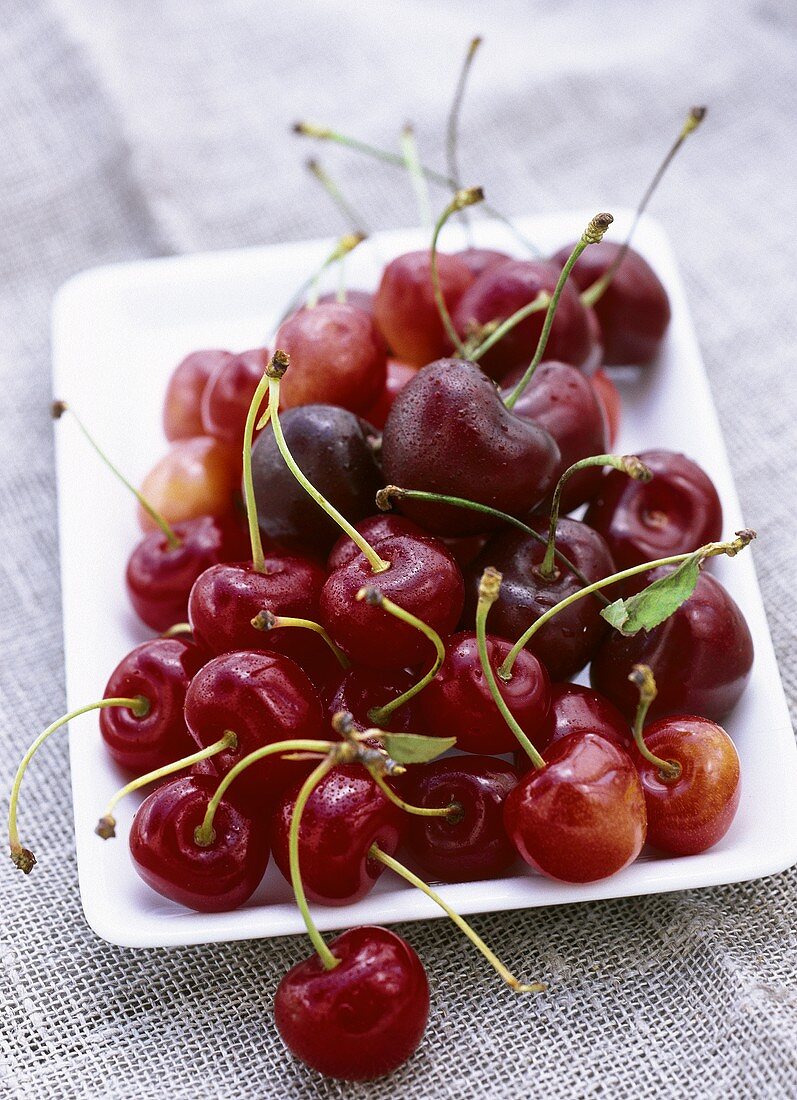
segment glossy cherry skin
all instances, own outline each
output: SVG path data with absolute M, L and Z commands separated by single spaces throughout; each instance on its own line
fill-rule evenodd
M 449 340 L 440 317 L 434 297 L 429 249 L 401 254 L 386 265 L 374 300 L 374 314 L 378 325 L 394 355 L 408 364 L 420 367 L 447 353 L 449 349 Z M 437 264 L 443 296 L 450 313 L 454 310 L 462 295 L 474 280 L 467 265 L 459 257 L 438 253 Z
M 191 438 L 205 434 L 202 420 L 201 403 L 206 384 L 216 369 L 233 358 L 232 353 L 217 348 L 193 352 L 180 361 L 170 377 L 164 400 L 163 415 L 164 434 L 169 441 Z
M 421 1041 L 429 1014 L 429 987 L 421 960 L 407 942 L 393 932 L 377 926 L 362 926 L 347 931 L 328 943 L 339 963 L 333 970 L 326 970 L 317 953 L 291 969 L 280 982 L 274 1000 L 275 1023 L 284 1043 L 296 1058 L 327 1077 L 352 1081 L 371 1080 L 393 1072 L 411 1056 Z
M 597 650 L 590 668 L 591 685 L 609 699 L 632 721 L 638 701 L 638 691 L 627 679 L 634 665 L 641 663 L 650 665 L 659 691 L 649 711 L 650 719 L 675 714 L 698 714 L 718 722 L 736 705 L 748 681 L 753 662 L 753 642 L 742 612 L 724 587 L 710 574 L 702 571 L 692 596 L 662 624 L 649 632 L 644 631 L 627 638 L 612 629 Z M 667 574 L 669 568 L 665 567 L 645 574 L 638 580 L 641 587 Z
M 386 597 L 424 622 L 445 638 L 454 629 L 462 612 L 464 593 L 462 575 L 452 556 L 438 540 L 405 534 L 382 538 L 374 547 L 382 559 L 390 562 L 390 569 L 375 574 L 362 553 L 330 574 L 321 592 L 320 603 L 321 621 L 333 639 L 354 663 L 381 669 L 401 669 L 432 662 L 434 650 L 430 641 L 417 629 L 399 620 L 383 609 L 355 599 L 361 587 L 374 586 Z
M 125 578 L 130 601 L 138 617 L 151 629 L 161 632 L 187 619 L 189 593 L 198 576 L 213 565 L 240 558 L 246 551 L 246 543 L 240 527 L 229 517 L 202 516 L 176 524 L 172 527 L 180 542 L 180 546 L 172 548 L 160 530 L 152 532 L 138 543 L 128 559 Z
M 445 807 L 455 802 L 461 812 L 454 818 L 426 818 L 410 815 L 407 825 L 407 847 L 426 876 L 446 882 L 472 881 L 501 875 L 511 864 L 517 855 L 503 827 L 503 807 L 506 797 L 518 782 L 518 775 L 513 766 L 495 757 L 474 755 L 450 757 L 410 768 L 401 794 L 410 804 L 426 808 Z
M 485 271 L 512 258 L 509 254 L 500 251 L 486 248 L 471 247 L 453 254 L 466 264 L 475 279 Z
M 506 410 L 496 388 L 475 363 L 448 358 L 424 367 L 397 397 L 385 427 L 382 440 L 382 462 L 386 481 L 404 488 L 422 490 L 468 498 L 518 516 L 528 513 L 553 487 L 560 459 L 558 447 L 548 432 Z M 477 512 L 440 504 L 406 500 L 398 502 L 400 510 L 432 533 L 451 536 L 476 534 L 495 529 L 499 522 Z
M 379 513 L 362 520 L 354 525 L 359 533 L 372 545 L 390 536 L 407 534 L 419 537 L 428 537 L 418 525 L 405 517 L 395 513 Z M 334 545 L 327 560 L 327 569 L 330 573 L 354 560 L 361 552 L 352 539 L 344 533 Z
M 229 729 L 237 735 L 237 748 L 224 750 L 213 757 L 214 765 L 219 775 L 224 775 L 240 760 L 251 752 L 266 745 L 289 739 L 319 739 L 322 729 L 322 709 L 318 694 L 305 673 L 290 659 L 280 654 L 268 652 L 240 651 L 213 658 L 196 674 L 185 695 L 185 720 L 194 741 L 202 749 L 220 740 Z M 306 765 L 284 760 L 276 754 L 251 765 L 234 781 L 233 789 L 265 799 L 279 792 L 307 771 Z
M 174 442 L 169 450 L 148 473 L 141 484 L 141 494 L 169 523 L 174 524 L 202 516 L 225 516 L 231 511 L 239 483 L 240 457 L 236 449 L 206 435 Z M 140 527 L 146 532 L 156 529 L 156 523 L 139 505 L 137 514 Z
M 267 829 L 230 800 L 222 799 L 214 817 L 215 841 L 206 847 L 196 844 L 194 831 L 202 822 L 209 802 L 217 786 L 215 778 L 192 775 L 173 779 L 153 791 L 139 807 L 130 828 L 129 845 L 135 869 L 148 886 L 166 898 L 199 912 L 225 912 L 239 907 L 251 897 L 265 873 L 269 856 Z
M 373 513 L 375 494 L 384 483 L 376 453 L 378 434 L 370 424 L 347 410 L 329 405 L 307 405 L 285 411 L 281 418 L 284 437 L 297 464 L 315 488 L 351 522 L 355 523 Z M 261 530 L 282 546 L 325 555 L 340 535 L 340 528 L 305 491 L 287 467 L 278 449 L 271 429 L 267 427 L 256 441 L 252 456 L 253 482 Z
M 396 397 L 417 372 L 418 368 L 395 359 L 389 358 L 387 363 L 385 384 L 380 394 L 368 408 L 363 415 L 368 422 L 378 429 L 383 428 Z
M 648 843 L 662 851 L 677 855 L 697 854 L 715 845 L 728 831 L 737 811 L 741 793 L 740 767 L 738 754 L 728 734 L 715 723 L 695 715 L 678 715 L 661 720 L 644 729 L 644 738 L 647 748 L 662 760 L 675 761 L 682 767 L 678 778 L 666 778 L 633 747 L 631 754 L 640 776 L 645 797 L 648 821 Z
M 483 673 L 475 633 L 468 631 L 452 635 L 446 642 L 446 657 L 435 677 L 419 696 L 418 706 L 425 731 L 436 736 L 457 738 L 457 748 L 468 752 L 494 754 L 512 752 L 517 746 L 517 740 L 495 704 Z M 522 729 L 537 748 L 543 748 L 549 739 L 550 682 L 546 669 L 532 654 L 524 650 L 519 654 L 510 681 L 504 682 L 496 673 L 513 644 L 502 637 L 487 634 L 487 652 L 502 698 Z
M 475 617 L 479 581 L 485 566 L 493 566 L 504 576 L 499 597 L 490 612 L 489 629 L 503 637 L 516 639 L 543 614 L 560 601 L 583 587 L 578 577 L 556 560 L 556 571 L 550 581 L 540 574 L 545 551 L 544 544 L 521 532 L 509 530 L 491 539 L 466 573 L 466 596 L 464 622 L 472 622 Z M 527 647 L 545 664 L 553 680 L 562 680 L 574 675 L 588 663 L 608 628 L 600 613 L 602 606 L 594 596 L 588 596 L 567 607 L 534 635 Z M 590 582 L 609 576 L 615 571 L 612 557 L 602 537 L 580 521 L 564 518 L 557 523 L 556 546 Z M 547 536 L 548 520 L 542 517 L 531 521 L 530 527 Z
M 545 753 L 546 766 L 525 775 L 507 797 L 504 807 L 504 826 L 518 852 L 527 864 L 548 877 L 567 882 L 590 882 L 600 880 L 620 871 L 639 855 L 646 838 L 645 801 L 639 777 L 628 754 L 616 745 L 594 733 L 570 735 L 554 742 Z
M 360 414 L 375 401 L 384 387 L 386 378 L 386 349 L 384 341 L 371 314 L 352 304 L 334 301 L 319 303 L 315 307 L 299 309 L 281 325 L 275 337 L 275 346 L 290 355 L 290 367 L 283 379 L 280 391 L 281 404 L 284 408 L 317 403 L 337 405 Z
M 550 730 L 549 745 L 567 736 L 594 733 L 629 751 L 633 742 L 630 724 L 613 704 L 596 692 L 577 684 L 569 683 L 553 683 L 551 689 Z M 533 766 L 527 755 L 519 750 L 514 757 L 516 767 L 521 774 L 529 771 Z
M 419 677 L 401 669 L 386 671 L 359 666 L 355 666 L 340 674 L 325 694 L 326 713 L 330 719 L 339 712 L 346 711 L 351 714 L 354 728 L 361 731 L 378 726 L 369 716 L 369 711 L 393 701 L 415 684 Z M 388 721 L 379 727 L 395 732 L 421 732 L 416 702 L 415 698 L 393 712 Z
M 107 682 L 104 697 L 131 698 L 141 694 L 149 701 L 150 709 L 144 717 L 136 717 L 128 708 L 118 707 L 101 709 L 99 720 L 101 734 L 107 751 L 116 764 L 125 769 L 143 774 L 195 752 L 195 746 L 186 728 L 183 710 L 186 692 L 193 677 L 208 657 L 196 646 L 181 637 L 152 639 L 137 646 L 120 661 Z
M 253 397 L 269 362 L 269 352 L 265 347 L 245 351 L 220 364 L 211 376 L 203 392 L 201 408 L 203 432 L 241 451 L 246 420 Z
M 669 324 L 671 313 L 669 301 L 665 288 L 649 264 L 633 249 L 629 249 L 606 291 L 593 307 L 601 328 L 605 362 L 614 365 L 629 364 L 646 365 L 655 358 Z M 580 291 L 586 290 L 608 270 L 622 246 L 614 242 L 604 241 L 590 246 L 582 253 L 571 274 L 571 279 Z M 563 267 L 572 249 L 571 245 L 559 250 L 552 259 L 558 268 Z
M 366 895 L 384 870 L 384 864 L 368 856 L 372 845 L 376 844 L 389 855 L 395 854 L 405 830 L 406 814 L 385 796 L 369 773 L 360 764 L 335 766 L 313 790 L 304 808 L 299 833 L 299 861 L 302 880 L 308 899 L 322 904 L 337 906 L 352 904 Z M 272 822 L 272 847 L 275 861 L 285 877 L 290 880 L 288 840 L 291 819 L 300 783 L 283 793 L 277 805 Z
M 723 516 L 721 502 L 712 481 L 699 465 L 682 454 L 660 450 L 641 452 L 639 456 L 655 475 L 649 482 L 634 481 L 619 471 L 611 470 L 604 473 L 597 492 L 585 516 L 585 522 L 603 535 L 609 546 L 618 568 L 622 569 L 663 557 L 690 552 L 721 537 Z
M 555 474 L 556 481 L 574 463 L 585 458 L 606 453 L 609 445 L 606 422 L 601 405 L 589 378 L 576 368 L 563 363 L 545 362 L 537 368 L 528 386 L 514 406 L 514 414 L 545 429 L 554 439 L 559 449 L 560 459 Z M 596 467 L 580 471 L 567 479 L 561 499 L 561 512 L 568 512 L 594 497 L 601 483 L 602 468 Z M 512 371 L 502 382 L 504 394 L 509 393 L 523 373 Z
M 590 380 L 603 411 L 606 422 L 610 451 L 615 447 L 619 434 L 622 418 L 622 400 L 619 390 L 607 372 L 601 368 L 592 375 Z
M 481 326 L 494 321 L 503 321 L 534 300 L 542 290 L 553 294 L 560 272 L 548 262 L 529 260 L 509 260 L 490 267 L 465 291 L 453 313 L 455 327 L 462 338 L 466 338 L 474 325 Z M 581 366 L 588 361 L 594 345 L 586 309 L 580 302 L 577 291 L 568 283 L 561 294 L 545 353 L 547 358 Z M 534 354 L 542 328 L 545 312 L 541 310 L 520 322 L 480 359 L 480 365 L 492 377 L 501 379 L 511 368 L 528 365 Z

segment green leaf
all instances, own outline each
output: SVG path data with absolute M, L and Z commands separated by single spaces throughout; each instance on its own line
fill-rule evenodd
M 443 738 L 405 733 L 385 733 L 381 740 L 389 756 L 398 763 L 405 764 L 421 763 L 433 760 L 455 745 L 456 738 Z
M 666 620 L 693 594 L 698 578 L 703 558 L 701 552 L 696 552 L 684 561 L 677 569 L 652 583 L 639 593 L 626 599 L 619 599 L 601 610 L 600 615 L 624 636 L 633 636 L 641 630 L 651 630 Z

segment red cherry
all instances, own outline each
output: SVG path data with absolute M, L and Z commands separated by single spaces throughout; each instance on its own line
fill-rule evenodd
M 385 385 L 379 396 L 363 415 L 368 422 L 379 429 L 383 428 L 396 397 L 417 372 L 418 368 L 395 359 L 389 358 L 387 362 L 387 369 Z
M 201 825 L 209 802 L 216 788 L 216 781 L 211 777 L 192 775 L 172 780 L 153 791 L 140 806 L 131 824 L 129 846 L 135 869 L 148 886 L 168 899 L 201 912 L 223 912 L 237 908 L 251 897 L 265 873 L 269 852 L 265 828 L 231 801 L 222 798 L 214 818 L 215 839 L 210 845 L 202 846 L 195 841 L 195 829 Z
M 393 513 L 380 513 L 364 519 L 354 525 L 357 530 L 371 546 L 389 536 L 407 534 L 423 537 L 425 532 L 418 525 L 400 515 Z M 360 550 L 349 536 L 344 533 L 334 545 L 327 560 L 327 569 L 330 573 L 354 560 L 360 554 Z
M 343 710 L 351 715 L 353 729 L 361 731 L 374 728 L 375 723 L 369 716 L 370 710 L 383 706 L 396 699 L 416 683 L 418 677 L 402 669 L 397 669 L 386 671 L 358 666 L 343 672 L 331 686 L 326 694 L 326 712 L 330 719 Z M 413 699 L 392 713 L 387 724 L 380 727 L 396 732 L 419 732 L 416 704 Z
M 265 348 L 258 348 L 243 352 L 220 364 L 213 373 L 204 389 L 201 406 L 203 433 L 241 450 L 243 442 L 244 429 L 250 405 L 258 385 L 269 362 L 269 351 Z
M 593 732 L 627 750 L 632 745 L 632 733 L 629 723 L 613 703 L 595 691 L 580 685 L 569 683 L 556 683 L 551 685 L 551 714 L 553 729 L 550 739 L 550 744 L 571 734 L 581 734 Z
M 163 420 L 164 433 L 169 442 L 204 435 L 201 411 L 202 394 L 209 379 L 216 369 L 233 357 L 231 352 L 213 349 L 193 352 L 183 359 L 174 370 L 170 378 L 164 399 Z
M 292 968 L 279 983 L 274 1002 L 275 1024 L 291 1054 L 327 1077 L 356 1081 L 373 1079 L 391 1073 L 410 1057 L 423 1037 L 429 1010 L 429 990 L 425 971 L 415 951 L 395 933 L 381 927 L 367 926 L 349 930 L 331 941 L 329 947 L 340 962 L 333 970 L 326 970 L 317 954 Z
M 395 854 L 404 831 L 404 812 L 383 794 L 376 782 L 361 765 L 340 765 L 330 770 L 312 791 L 303 812 L 299 829 L 299 860 L 302 882 L 309 900 L 328 905 L 347 905 L 358 901 L 368 893 L 384 869 L 383 864 L 369 856 L 370 847 L 375 843 L 390 856 Z M 290 880 L 288 841 L 291 818 L 300 784 L 283 793 L 276 808 L 272 825 L 272 843 L 274 859 L 285 877 Z
M 628 754 L 617 746 L 594 733 L 565 736 L 550 746 L 545 755 L 546 766 L 525 775 L 506 798 L 503 821 L 507 832 L 524 861 L 548 877 L 567 882 L 591 882 L 605 878 L 623 869 L 640 854 L 646 835 L 645 801 L 639 777 Z
M 605 369 L 599 369 L 592 375 L 590 380 L 603 411 L 607 425 L 609 446 L 610 451 L 615 447 L 619 434 L 622 417 L 622 400 L 619 390 Z
M 505 261 L 512 259 L 508 254 L 500 251 L 486 248 L 471 247 L 453 254 L 459 259 L 466 264 L 474 278 L 478 278 L 483 272 Z
M 356 307 L 369 314 L 373 313 L 374 294 L 368 291 L 347 287 L 345 293 L 345 300 L 348 305 Z M 318 299 L 318 304 L 334 302 L 338 302 L 338 295 L 337 291 L 329 291 L 320 295 Z
M 713 483 L 699 465 L 682 454 L 660 450 L 639 453 L 639 457 L 653 473 L 653 478 L 646 482 L 632 480 L 620 471 L 610 470 L 601 477 L 599 489 L 585 516 L 585 522 L 604 535 L 619 570 L 662 557 L 691 552 L 708 542 L 718 540 L 722 532 L 722 505 Z

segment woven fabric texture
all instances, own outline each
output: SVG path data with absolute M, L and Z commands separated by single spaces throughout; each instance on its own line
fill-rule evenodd
M 412 116 L 425 158 L 438 161 L 448 101 L 465 44 L 476 31 L 486 34 L 463 116 L 463 178 L 484 185 L 493 204 L 516 214 L 575 206 L 633 205 L 690 104 L 709 103 L 709 120 L 674 166 L 652 209 L 671 234 L 684 274 L 748 523 L 760 533 L 754 554 L 789 700 L 797 702 L 797 600 L 794 595 L 797 296 L 794 243 L 797 70 L 797 7 L 783 0 L 676 0 L 479 4 L 472 0 L 333 0 L 275 5 L 249 0 L 0 0 L 0 641 L 0 789 L 7 790 L 17 758 L 31 737 L 64 709 L 49 375 L 49 308 L 56 286 L 76 271 L 110 260 L 300 238 L 343 229 L 343 222 L 301 166 L 311 147 L 288 135 L 290 121 L 306 115 L 386 145 Z M 730 888 L 479 917 L 473 921 L 515 970 L 550 983 L 548 994 L 523 1000 L 505 990 L 447 921 L 401 927 L 428 965 L 434 995 L 429 1031 L 416 1057 L 392 1078 L 365 1086 L 346 1086 L 313 1076 L 286 1054 L 271 1022 L 272 995 L 283 972 L 309 952 L 303 937 L 167 951 L 122 951 L 97 940 L 82 917 L 75 869 L 66 744 L 55 738 L 25 782 L 24 827 L 44 859 L 29 880 L 5 867 L 0 874 L 0 1097 L 41 1099 L 196 1100 L 253 1098 L 520 1097 L 537 1090 L 552 1099 L 797 1096 L 797 872 Z M 414 212 L 407 180 L 343 150 L 320 150 L 371 228 L 412 223 Z

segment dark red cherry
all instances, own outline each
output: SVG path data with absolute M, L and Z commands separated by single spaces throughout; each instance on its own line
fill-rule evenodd
M 554 576 L 547 580 L 540 571 L 545 553 L 544 544 L 521 532 L 510 530 L 492 537 L 466 573 L 465 622 L 474 621 L 479 580 L 485 567 L 492 566 L 504 576 L 499 598 L 490 612 L 489 629 L 506 638 L 516 639 L 538 618 L 561 600 L 583 587 L 577 576 L 556 559 Z M 562 680 L 575 674 L 587 664 L 608 628 L 600 615 L 601 605 L 595 597 L 585 597 L 561 612 L 533 636 L 528 647 L 545 665 L 554 680 Z M 615 571 L 612 557 L 602 537 L 581 522 L 564 517 L 557 523 L 556 546 L 590 582 L 609 576 Z M 542 535 L 548 535 L 548 519 L 540 516 L 529 524 Z
M 666 290 L 654 271 L 637 251 L 629 249 L 606 291 L 593 307 L 601 328 L 605 362 L 614 365 L 627 364 L 646 365 L 655 358 L 669 324 L 671 311 Z M 603 241 L 586 248 L 576 263 L 570 278 L 580 291 L 584 291 L 605 274 L 623 246 L 615 242 Z M 551 258 L 560 270 L 572 251 L 572 246 L 565 246 Z
M 408 364 L 420 367 L 447 353 L 450 343 L 436 305 L 431 274 L 430 251 L 425 249 L 398 256 L 385 267 L 374 301 L 374 315 L 381 331 L 395 356 Z M 466 263 L 458 257 L 437 253 L 437 264 L 442 293 L 449 312 L 453 312 L 463 293 L 474 279 Z
M 334 640 L 355 663 L 378 669 L 401 669 L 433 661 L 434 651 L 431 642 L 417 629 L 397 619 L 384 609 L 356 599 L 359 589 L 373 585 L 386 597 L 445 637 L 454 629 L 461 615 L 464 597 L 462 575 L 452 556 L 437 539 L 401 534 L 382 539 L 374 545 L 379 555 L 391 564 L 388 570 L 374 574 L 363 553 L 329 574 L 321 593 L 320 604 L 321 621 Z
M 505 261 L 512 259 L 507 253 L 496 250 L 485 248 L 471 247 L 453 254 L 466 264 L 474 278 L 478 278 L 483 272 Z
M 232 353 L 217 348 L 193 352 L 180 361 L 170 377 L 164 400 L 163 425 L 166 438 L 171 441 L 205 435 L 202 419 L 201 404 L 206 384 L 216 369 L 233 358 Z
M 395 854 L 404 831 L 405 813 L 384 795 L 373 778 L 361 765 L 337 765 L 314 788 L 304 808 L 299 833 L 299 862 L 302 881 L 308 898 L 312 901 L 335 906 L 352 904 L 366 895 L 384 870 L 384 864 L 368 856 L 373 843 L 389 855 Z M 290 880 L 288 842 L 291 817 L 300 785 L 283 793 L 275 810 L 272 827 L 272 847 L 275 861 L 285 877 Z
M 542 290 L 552 295 L 559 277 L 558 269 L 548 262 L 528 260 L 510 260 L 487 268 L 463 294 L 453 314 L 454 325 L 464 339 L 475 327 L 506 319 L 535 299 Z M 586 310 L 580 301 L 576 290 L 569 284 L 564 287 L 556 312 L 546 350 L 546 358 L 581 366 L 589 360 L 593 342 Z M 533 357 L 542 328 L 545 313 L 543 309 L 520 322 L 480 359 L 480 365 L 492 377 L 500 379 L 514 367 L 527 366 Z
M 572 734 L 579 735 L 595 733 L 627 750 L 632 743 L 632 731 L 629 723 L 614 705 L 598 693 L 580 685 L 571 683 L 553 683 L 551 687 L 550 733 L 549 744 Z M 525 752 L 519 751 L 515 755 L 515 764 L 520 772 L 526 772 L 533 766 Z
M 150 702 L 149 712 L 143 717 L 137 717 L 126 706 L 101 709 L 99 721 L 101 734 L 109 755 L 122 768 L 143 774 L 195 752 L 195 746 L 186 728 L 183 710 L 186 692 L 192 679 L 207 658 L 196 645 L 182 638 L 153 638 L 136 647 L 122 659 L 112 673 L 106 685 L 104 697 L 131 698 L 141 694 Z
M 660 720 L 645 729 L 644 738 L 647 749 L 662 760 L 676 762 L 680 768 L 679 774 L 672 778 L 662 773 L 659 768 L 643 758 L 635 746 L 630 753 L 639 772 L 645 797 L 648 821 L 648 843 L 661 851 L 678 855 L 697 854 L 715 845 L 728 831 L 737 811 L 741 792 L 739 757 L 734 745 L 727 733 L 715 723 L 695 715 L 680 715 Z
M 287 410 L 280 420 L 287 445 L 300 469 L 321 494 L 353 524 L 373 513 L 375 494 L 384 483 L 375 451 L 378 434 L 369 423 L 347 410 L 329 405 L 309 405 Z M 266 428 L 257 440 L 252 452 L 252 472 L 259 521 L 262 531 L 281 545 L 325 555 L 340 535 L 340 528 L 305 491 L 287 467 L 278 449 L 271 428 Z
M 429 1014 L 429 984 L 422 963 L 409 944 L 393 932 L 381 927 L 366 926 L 352 929 L 330 941 L 329 947 L 340 963 L 331 970 L 326 970 L 317 954 L 292 968 L 279 983 L 274 1002 L 275 1023 L 284 1043 L 295 1057 L 327 1077 L 353 1081 L 368 1080 L 389 1074 L 405 1062 L 420 1044 Z
M 609 450 L 613 449 L 618 439 L 622 417 L 622 399 L 618 389 L 606 370 L 600 368 L 589 378 L 602 408 L 606 422 L 609 442 Z
M 383 706 L 396 699 L 416 683 L 419 677 L 402 669 L 384 670 L 355 666 L 340 674 L 335 683 L 331 684 L 325 696 L 327 714 L 330 719 L 343 710 L 351 714 L 354 729 L 362 731 L 378 725 L 369 716 L 369 710 Z M 387 722 L 379 727 L 396 732 L 420 732 L 415 698 L 394 711 Z
M 514 515 L 525 515 L 553 488 L 559 463 L 559 449 L 548 432 L 506 410 L 496 387 L 474 363 L 446 358 L 423 368 L 397 397 L 382 436 L 382 460 L 386 482 L 403 487 L 469 498 Z M 442 504 L 403 500 L 400 504 L 401 511 L 433 533 L 452 536 L 476 534 L 496 528 L 497 522 L 479 513 Z
M 649 482 L 634 481 L 619 471 L 610 470 L 601 477 L 598 490 L 585 516 L 585 522 L 603 535 L 611 550 L 618 569 L 677 554 L 691 552 L 708 542 L 719 540 L 722 532 L 722 505 L 712 481 L 697 463 L 680 453 L 660 450 L 640 453 L 639 457 L 654 474 Z
M 385 385 L 380 394 L 371 406 L 363 414 L 366 420 L 376 428 L 383 428 L 396 397 L 417 372 L 418 368 L 395 359 L 389 358 L 387 362 L 387 369 Z
M 368 291 L 346 287 L 345 300 L 348 305 L 356 307 L 371 315 L 373 311 L 374 294 Z M 318 297 L 318 304 L 338 301 L 338 295 L 337 291 L 328 291 Z
M 753 661 L 753 644 L 750 632 L 741 610 L 721 583 L 708 573 L 702 572 L 691 597 L 662 624 L 649 632 L 643 631 L 628 638 L 611 629 L 595 653 L 590 670 L 591 685 L 617 705 L 630 721 L 634 716 L 638 700 L 638 691 L 627 679 L 636 664 L 650 665 L 659 692 L 649 711 L 651 719 L 676 714 L 698 714 L 718 722 L 737 704 L 748 681 Z M 642 587 L 667 574 L 671 568 L 663 567 L 638 578 L 638 586 Z
M 433 878 L 449 882 L 469 881 L 501 875 L 515 859 L 516 853 L 503 827 L 503 803 L 518 780 L 517 772 L 510 764 L 492 756 L 455 756 L 410 768 L 401 795 L 412 805 L 427 808 L 445 807 L 456 803 L 457 814 L 449 818 L 433 818 L 410 815 L 407 824 L 407 847 L 425 874 Z
M 206 847 L 196 843 L 194 832 L 201 824 L 217 784 L 215 778 L 192 775 L 173 779 L 153 791 L 139 807 L 130 828 L 129 845 L 135 869 L 148 886 L 168 899 L 200 912 L 225 912 L 239 907 L 249 899 L 263 878 L 270 857 L 265 825 L 252 819 L 234 802 L 222 798 L 214 817 L 215 841 Z
M 446 643 L 446 658 L 433 680 L 420 694 L 418 705 L 424 730 L 432 735 L 457 738 L 457 748 L 468 752 L 494 754 L 510 752 L 517 748 L 517 740 L 495 704 L 482 670 L 475 633 L 461 632 L 451 636 Z M 550 683 L 547 671 L 532 653 L 522 650 L 514 664 L 512 678 L 506 683 L 496 675 L 499 691 L 512 715 L 535 746 L 542 750 L 549 740 Z M 513 645 L 502 637 L 487 635 L 487 654 L 495 674 Z
M 241 529 L 231 516 L 221 518 L 205 516 L 175 524 L 173 529 L 180 542 L 180 546 L 172 547 L 160 529 L 150 533 L 137 544 L 128 560 L 125 579 L 130 602 L 139 618 L 152 629 L 161 632 L 187 619 L 189 593 L 198 576 L 211 566 L 239 558 L 246 552 L 246 542 Z
M 568 882 L 590 882 L 605 878 L 620 871 L 638 856 L 645 841 L 646 829 L 645 801 L 639 777 L 628 754 L 616 745 L 594 733 L 568 735 L 552 744 L 545 753 L 546 766 L 524 775 L 505 800 L 504 819 L 506 831 L 525 862 L 548 877 Z
M 298 665 L 283 655 L 269 652 L 240 651 L 213 658 L 196 674 L 187 691 L 185 702 L 185 721 L 196 744 L 203 748 L 215 743 L 230 729 L 237 735 L 237 748 L 221 751 L 213 759 L 219 774 L 223 775 L 253 750 L 287 739 L 317 739 L 322 733 L 322 711 L 320 699 L 312 683 Z M 264 759 L 244 770 L 234 782 L 233 789 L 267 798 L 276 793 L 305 773 L 307 766 L 275 756 Z
M 211 376 L 203 392 L 201 410 L 202 414 L 203 434 L 208 435 L 241 449 L 243 444 L 244 429 L 250 405 L 269 361 L 269 352 L 264 347 L 245 351 L 220 364 Z
M 366 518 L 353 525 L 372 546 L 388 536 L 404 534 L 423 537 L 425 533 L 419 526 L 403 516 L 393 513 L 380 513 Z M 347 534 L 343 534 L 334 545 L 327 560 L 327 571 L 332 572 L 358 557 L 360 550 Z

